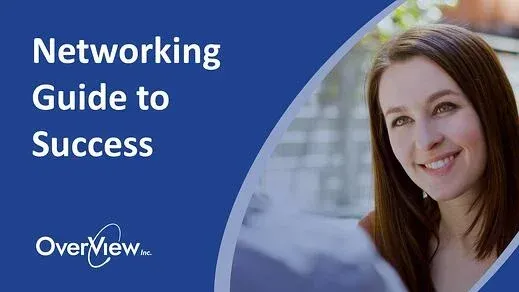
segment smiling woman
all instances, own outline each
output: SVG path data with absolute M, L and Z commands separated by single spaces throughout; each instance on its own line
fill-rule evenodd
M 519 229 L 519 157 L 515 151 L 519 146 L 518 115 L 512 88 L 494 52 L 482 39 L 472 32 L 452 25 L 437 24 L 414 28 L 389 41 L 377 55 L 368 79 L 367 95 L 371 126 L 374 176 L 375 210 L 363 219 L 359 224 L 369 232 L 381 254 L 394 266 L 411 291 L 467 291 L 483 274 L 507 246 Z
M 380 79 L 379 101 L 388 129 L 389 140 L 395 156 L 411 179 L 436 201 L 447 201 L 471 190 L 482 175 L 486 162 L 486 145 L 479 118 L 474 108 L 453 79 L 437 65 L 425 57 L 414 57 L 405 62 L 397 63 L 387 69 Z

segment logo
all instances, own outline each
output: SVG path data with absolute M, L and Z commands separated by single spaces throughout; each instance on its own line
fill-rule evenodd
M 37 239 L 35 246 L 37 253 L 44 257 L 56 254 L 60 256 L 82 256 L 86 257 L 89 265 L 94 269 L 102 267 L 108 263 L 114 258 L 120 256 L 132 257 L 139 256 L 152 256 L 151 250 L 141 249 L 141 242 L 122 242 L 121 239 L 122 234 L 120 226 L 115 223 L 110 223 L 103 227 L 94 237 L 90 236 L 83 242 L 59 242 L 49 236 L 43 236 Z M 109 238 L 116 238 L 117 242 L 110 242 Z M 115 231 L 116 236 L 112 236 Z

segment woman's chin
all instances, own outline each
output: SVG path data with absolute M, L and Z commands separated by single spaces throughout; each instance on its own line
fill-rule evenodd
M 432 191 L 428 193 L 427 194 L 427 195 L 437 202 L 446 202 L 455 199 L 460 196 L 459 193 L 455 192 L 437 191 Z

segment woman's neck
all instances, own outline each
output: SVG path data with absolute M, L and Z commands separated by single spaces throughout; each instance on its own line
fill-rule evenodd
M 452 200 L 442 202 L 438 202 L 441 218 L 439 226 L 439 234 L 442 244 L 454 245 L 464 249 L 468 253 L 472 253 L 479 231 L 481 227 L 479 222 L 477 222 L 473 229 L 468 233 L 466 232 L 476 219 L 477 212 L 477 208 L 471 208 L 477 195 L 473 192 L 468 192 Z

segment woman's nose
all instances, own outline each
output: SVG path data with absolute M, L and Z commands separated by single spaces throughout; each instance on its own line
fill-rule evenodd
M 415 143 L 417 148 L 421 150 L 426 151 L 430 150 L 434 148 L 441 143 L 444 139 L 444 135 L 437 128 L 432 121 L 423 121 L 416 123 L 415 132 Z

